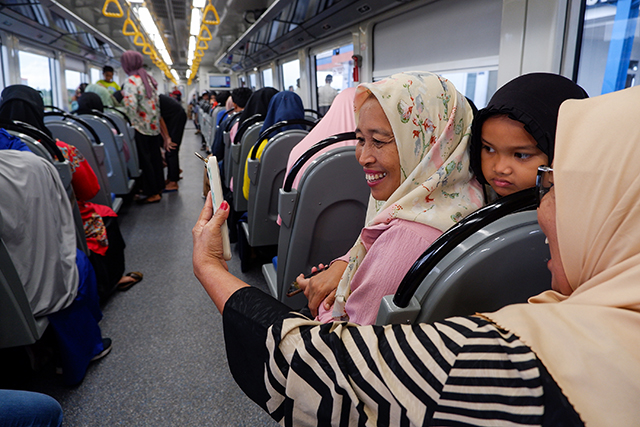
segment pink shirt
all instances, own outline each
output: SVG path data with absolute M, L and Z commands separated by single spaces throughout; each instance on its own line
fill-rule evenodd
M 347 300 L 345 308 L 351 322 L 363 325 L 370 325 L 375 323 L 382 296 L 394 294 L 405 275 L 416 260 L 443 232 L 424 224 L 400 219 L 394 219 L 388 224 L 380 224 L 364 229 L 362 233 L 362 241 L 367 251 L 366 255 L 351 282 L 351 294 Z M 319 308 L 317 320 L 325 323 L 333 321 L 332 310 L 324 310 L 322 303 Z M 347 261 L 348 255 L 339 259 Z

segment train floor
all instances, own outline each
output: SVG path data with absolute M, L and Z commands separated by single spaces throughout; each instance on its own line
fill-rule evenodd
M 186 128 L 180 152 L 180 160 L 183 171 L 179 191 L 164 194 L 160 203 L 141 206 L 129 201 L 124 204 L 119 216 L 119 223 L 126 242 L 126 271 L 141 271 L 145 278 L 126 292 L 116 292 L 103 306 L 104 317 L 100 324 L 103 336 L 113 338 L 113 350 L 103 359 L 91 364 L 82 383 L 74 387 L 65 387 L 51 362 L 34 372 L 30 369 L 15 370 L 22 373 L 17 381 L 12 381 L 12 388 L 43 392 L 58 399 L 64 411 L 64 426 L 271 426 L 278 425 L 239 389 L 228 370 L 224 343 L 221 316 L 193 274 L 191 230 L 203 205 L 202 189 L 203 163 L 192 153 L 200 150 L 200 138 L 190 120 Z M 235 274 L 250 284 L 267 290 L 257 261 L 248 273 L 241 273 L 238 255 L 235 251 L 228 267 Z M 1 371 L 6 373 L 12 370 L 7 361 L 5 357 Z

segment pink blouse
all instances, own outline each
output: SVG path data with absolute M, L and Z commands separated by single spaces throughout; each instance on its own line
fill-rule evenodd
M 394 219 L 388 224 L 380 224 L 364 229 L 362 233 L 362 241 L 367 251 L 366 255 L 351 282 L 351 294 L 347 300 L 345 307 L 350 322 L 362 325 L 370 325 L 375 323 L 382 296 L 394 294 L 406 273 L 421 254 L 443 233 L 430 226 L 415 222 L 399 219 Z M 325 310 L 322 303 L 318 310 L 317 320 L 325 323 L 333 321 L 332 310 Z M 348 254 L 340 259 L 348 262 Z

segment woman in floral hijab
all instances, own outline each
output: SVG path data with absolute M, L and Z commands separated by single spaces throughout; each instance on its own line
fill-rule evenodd
M 482 192 L 469 167 L 468 143 L 473 116 L 471 108 L 464 96 L 457 91 L 451 82 L 437 75 L 424 72 L 409 72 L 395 75 L 376 83 L 359 85 L 354 102 L 357 126 L 356 133 L 358 141 L 356 156 L 364 171 L 371 194 L 366 226 L 348 255 L 333 263 L 329 269 L 310 280 L 333 281 L 335 289 L 336 277 L 340 277 L 333 309 L 324 304 L 317 313 L 320 321 L 345 320 L 360 324 L 374 324 L 382 296 L 394 293 L 405 274 L 422 252 L 443 232 L 483 204 Z

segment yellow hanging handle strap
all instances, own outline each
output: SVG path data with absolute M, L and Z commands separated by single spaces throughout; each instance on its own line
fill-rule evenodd
M 205 25 L 201 25 L 200 31 L 198 37 L 201 40 L 208 41 L 212 40 L 212 35 L 207 26 Z
M 209 1 L 203 12 L 202 22 L 203 24 L 212 25 L 217 25 L 221 22 L 220 21 L 218 14 L 214 6 L 212 5 L 211 0 L 209 0 Z M 213 15 L 213 21 L 211 18 L 207 18 L 208 13 L 212 13 Z
M 209 48 L 208 45 L 207 41 L 202 39 L 198 39 L 197 48 L 199 49 L 206 50 Z
M 138 34 L 139 32 L 133 21 L 130 18 L 130 12 L 128 9 L 127 13 L 127 17 L 125 21 L 124 22 L 122 30 L 123 35 L 128 36 L 134 36 Z M 128 28 L 130 27 L 131 29 Z
M 137 32 L 134 37 L 133 43 L 137 46 L 142 47 L 146 44 L 146 42 L 143 35 L 139 32 Z
M 123 17 L 124 14 L 122 9 L 118 1 L 116 0 L 106 0 L 102 9 L 103 16 L 116 18 Z M 117 8 L 118 12 L 109 12 L 107 11 L 108 7 L 111 4 L 115 4 Z

